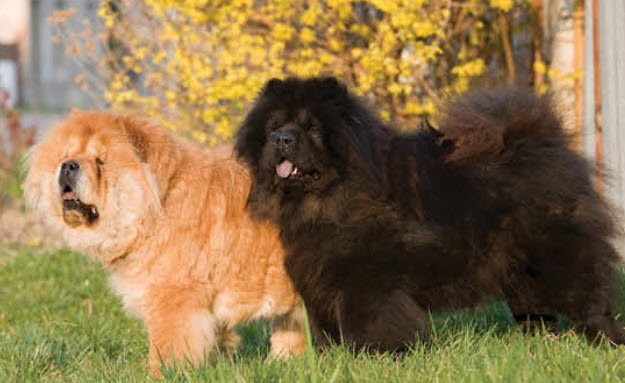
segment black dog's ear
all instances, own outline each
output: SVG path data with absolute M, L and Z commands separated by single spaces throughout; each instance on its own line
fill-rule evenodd
M 442 133 L 431 124 L 427 117 L 422 117 L 419 126 L 420 131 L 428 133 L 433 134 L 436 138 L 439 145 L 442 149 L 444 154 L 447 155 L 453 151 L 454 147 L 454 141 L 447 139 L 445 139 Z
M 322 77 L 317 80 L 317 84 L 320 91 L 324 99 L 328 100 L 331 99 L 336 99 L 338 100 L 346 98 L 348 93 L 347 88 L 344 84 L 334 77 Z
M 434 127 L 429 121 L 427 118 L 428 117 L 422 117 L 421 120 L 419 128 L 424 131 L 431 131 L 438 132 Z
M 261 95 L 268 95 L 276 92 L 284 83 L 281 79 L 275 78 L 271 78 L 263 87 L 261 93 Z

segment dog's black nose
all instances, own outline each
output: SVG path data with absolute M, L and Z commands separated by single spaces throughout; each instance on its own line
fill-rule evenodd
M 69 160 L 61 164 L 61 170 L 64 174 L 69 175 L 76 172 L 80 167 L 80 166 L 77 161 L 71 160 Z
M 75 186 L 76 179 L 76 175 L 79 171 L 80 167 L 79 163 L 73 160 L 69 160 L 62 163 L 60 172 L 59 177 L 59 183 L 63 188 L 68 187 L 71 189 Z
M 284 132 L 279 132 L 273 134 L 275 142 L 278 148 L 284 150 L 289 148 L 294 144 L 296 140 L 295 137 L 292 133 Z

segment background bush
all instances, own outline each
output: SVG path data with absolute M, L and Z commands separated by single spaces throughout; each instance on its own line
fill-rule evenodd
M 11 109 L 0 103 L 0 214 L 4 207 L 12 201 L 19 201 L 22 195 L 22 184 L 25 173 L 23 167 L 23 157 L 26 150 L 34 144 L 35 130 L 34 126 L 25 127 L 22 123 L 18 110 Z
M 273 77 L 325 75 L 334 75 L 343 79 L 354 91 L 370 100 L 388 120 L 405 129 L 418 126 L 415 120 L 433 113 L 437 102 L 447 94 L 465 90 L 474 79 L 484 77 L 494 82 L 523 82 L 543 90 L 548 69 L 541 58 L 541 27 L 532 0 L 376 0 L 362 1 L 340 0 L 244 0 L 222 1 L 198 0 L 103 0 L 100 7 L 101 25 L 93 26 L 85 21 L 83 30 L 68 27 L 68 19 L 74 16 L 73 10 L 57 12 L 50 21 L 57 27 L 56 41 L 64 43 L 68 53 L 73 54 L 85 72 L 76 78 L 84 90 L 114 108 L 130 108 L 152 116 L 194 140 L 207 144 L 215 144 L 232 137 L 246 110 L 264 82 Z

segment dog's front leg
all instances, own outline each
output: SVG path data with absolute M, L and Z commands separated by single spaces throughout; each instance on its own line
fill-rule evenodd
M 204 362 L 216 346 L 218 334 L 218 324 L 213 314 L 207 309 L 208 305 L 192 294 L 186 293 L 177 289 L 169 289 L 169 292 L 174 291 L 180 293 L 167 299 L 158 299 L 156 304 L 149 308 L 146 319 L 150 345 L 149 354 L 150 372 L 155 375 L 160 375 L 162 366 L 171 366 L 178 363 L 183 365 L 188 364 L 196 366 Z

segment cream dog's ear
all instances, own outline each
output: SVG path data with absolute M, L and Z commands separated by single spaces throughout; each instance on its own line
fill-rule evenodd
M 120 130 L 125 134 L 129 142 L 133 147 L 142 162 L 147 162 L 147 156 L 150 141 L 144 128 L 149 122 L 145 120 L 133 117 L 129 115 L 117 115 L 114 122 L 119 126 Z
M 146 197 L 145 195 L 147 209 L 149 210 L 145 213 L 159 216 L 161 213 L 161 194 L 159 188 L 157 179 L 154 173 L 150 168 L 149 164 L 143 164 L 142 167 L 143 174 L 146 185 Z
M 128 142 L 134 149 L 141 162 L 150 169 L 151 178 L 153 179 L 161 198 L 165 195 L 169 187 L 169 183 L 176 169 L 177 162 L 181 160 L 181 154 L 178 148 L 179 143 L 170 133 L 163 129 L 156 129 L 157 123 L 149 119 L 145 118 L 136 117 L 129 115 L 118 115 L 115 119 L 116 124 L 126 137 Z

